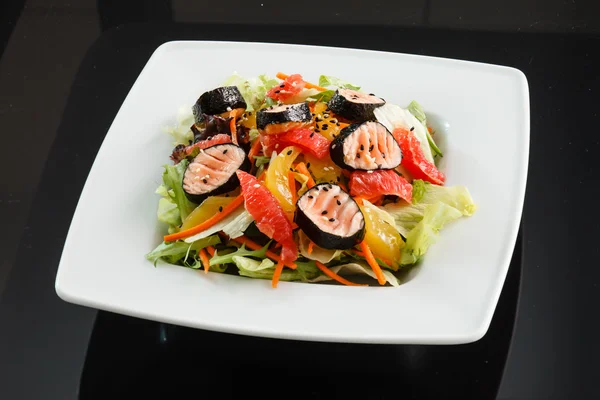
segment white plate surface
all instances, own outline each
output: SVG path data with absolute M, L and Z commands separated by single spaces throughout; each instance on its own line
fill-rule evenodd
M 62 299 L 74 303 L 147 319 L 212 330 L 278 338 L 346 342 L 454 344 L 472 342 L 482 337 L 488 329 L 509 265 L 518 230 L 525 191 L 529 146 L 529 98 L 527 80 L 522 72 L 508 67 L 412 55 L 323 47 L 251 43 L 181 41 L 165 43 L 155 51 L 135 83 L 114 120 L 93 165 L 78 204 L 63 251 L 56 280 L 56 291 Z M 143 257 L 159 243 L 165 229 L 155 219 L 158 198 L 154 193 L 171 149 L 171 139 L 161 128 L 175 122 L 176 111 L 183 105 L 191 106 L 202 92 L 220 85 L 234 71 L 249 77 L 265 73 L 274 76 L 277 71 L 302 74 L 307 81 L 317 81 L 320 74 L 333 75 L 357 84 L 395 104 L 406 106 L 413 98 L 421 102 L 443 132 L 445 156 L 442 162 L 448 185 L 467 185 L 479 208 L 472 217 L 460 219 L 443 230 L 439 241 L 430 249 L 416 277 L 398 288 L 384 287 L 364 288 L 281 282 L 275 291 L 268 281 L 197 271 L 165 264 L 155 267 Z

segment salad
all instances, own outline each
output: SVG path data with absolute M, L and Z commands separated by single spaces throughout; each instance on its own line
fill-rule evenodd
M 435 164 L 444 155 L 434 141 L 435 135 L 421 106 L 414 101 L 404 108 L 335 77 L 321 76 L 317 85 L 307 82 L 300 74 L 288 75 L 277 73 L 276 79 L 263 75 L 248 80 L 235 73 L 219 87 L 203 93 L 191 108 L 179 112 L 178 125 L 167 129 L 174 139 L 174 148 L 162 175 L 162 183 L 155 192 L 159 195 L 157 217 L 165 226 L 164 241 L 145 257 L 155 264 L 160 260 L 183 267 L 271 280 L 274 288 L 279 281 L 319 282 L 333 280 L 345 285 L 358 286 L 357 275 L 371 277 L 373 284 L 399 286 L 402 272 L 419 263 L 447 223 L 474 213 L 476 206 L 467 188 L 460 186 L 444 186 L 446 177 Z

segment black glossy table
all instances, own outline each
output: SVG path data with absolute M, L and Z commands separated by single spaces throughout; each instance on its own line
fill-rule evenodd
M 81 398 L 121 398 L 197 389 L 199 396 L 209 389 L 219 390 L 222 397 L 238 397 L 254 392 L 270 397 L 287 395 L 290 387 L 301 397 L 434 398 L 483 398 L 526 399 L 599 398 L 600 390 L 595 383 L 600 379 L 598 311 L 600 272 L 597 268 L 598 247 L 595 243 L 600 216 L 596 203 L 598 164 L 594 158 L 600 147 L 597 131 L 600 79 L 597 74 L 599 37 L 582 35 L 482 33 L 384 27 L 358 27 L 321 34 L 324 27 L 289 26 L 275 35 L 269 26 L 153 24 L 130 24 L 109 30 L 91 47 L 79 70 L 35 200 L 15 268 L 0 304 L 0 398 L 75 398 L 80 390 Z M 455 58 L 507 65 L 521 69 L 528 77 L 531 96 L 531 147 L 529 179 L 521 233 L 503 293 L 489 332 L 480 342 L 461 346 L 407 346 L 339 345 L 259 339 L 191 330 L 102 313 L 63 303 L 54 293 L 53 282 L 64 239 L 81 189 L 107 128 L 136 77 L 154 49 L 164 41 L 176 39 L 270 41 L 376 49 Z M 374 42 L 370 37 L 385 38 Z

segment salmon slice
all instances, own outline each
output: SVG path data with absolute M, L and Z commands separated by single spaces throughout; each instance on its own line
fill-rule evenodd
M 261 133 L 266 135 L 277 134 L 290 131 L 296 129 L 305 128 L 312 125 L 312 115 L 307 102 L 293 104 L 283 104 L 269 107 L 258 111 L 256 119 L 257 128 Z
M 352 122 L 362 122 L 375 119 L 374 112 L 375 109 L 384 105 L 386 101 L 372 94 L 368 94 L 349 89 L 338 89 L 332 97 L 328 104 L 329 109 L 338 115 Z
M 364 217 L 357 204 L 339 185 L 323 183 L 313 187 L 301 196 L 297 203 L 295 221 L 305 234 L 318 246 L 328 249 L 347 249 L 352 247 L 363 239 L 365 231 L 365 222 Z
M 208 195 L 216 195 L 228 192 L 239 186 L 239 181 L 235 173 L 238 169 L 249 170 L 250 164 L 243 149 L 240 147 L 231 143 L 219 144 L 204 149 L 200 149 L 200 152 L 188 166 L 184 174 L 183 181 L 183 188 L 186 195 L 190 201 L 200 204 Z
M 390 169 L 396 168 L 402 162 L 402 150 L 392 134 L 388 131 L 386 127 L 378 122 L 370 121 L 359 124 L 354 124 L 344 128 L 332 143 L 330 147 L 330 152 L 332 160 L 340 167 L 352 170 L 367 170 Z

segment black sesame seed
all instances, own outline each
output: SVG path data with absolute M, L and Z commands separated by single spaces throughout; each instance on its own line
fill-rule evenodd
M 287 110 L 288 110 L 291 108 L 289 107 L 284 108 Z
M 321 214 L 324 215 L 328 214 L 328 212 L 329 211 L 325 210 L 324 211 L 323 210 Z
M 327 192 L 328 191 L 330 190 L 326 187 L 323 187 L 323 190 Z
M 335 120 L 330 120 L 329 122 L 333 124 L 337 123 L 336 122 Z
M 219 212 L 222 212 L 223 211 L 223 207 L 221 205 L 219 208 Z
M 202 180 L 204 184 L 207 184 L 207 179 L 203 178 Z
M 338 175 L 336 178 L 337 182 L 340 182 L 341 180 L 341 179 Z
M 309 199 L 313 199 L 315 197 L 311 195 L 308 195 L 308 196 Z
M 286 86 L 283 84 L 282 84 L 278 87 L 283 88 Z
M 363 151 L 364 151 L 364 146 L 362 143 L 360 146 L 360 150 Z
M 338 126 L 339 128 L 340 124 L 339 122 L 335 124 L 337 125 L 335 126 Z
M 276 94 L 281 92 L 279 91 L 281 90 L 276 90 L 275 92 Z
M 287 153 L 287 155 L 291 155 L 293 151 L 291 150 L 290 149 Z
M 410 130 L 411 132 L 414 131 L 414 127 L 411 127 Z
M 314 120 L 317 122 L 320 122 L 324 120 L 318 117 Z
M 324 129 L 327 129 L 328 125 L 328 123 L 327 125 L 326 123 L 322 125 L 323 130 Z
M 356 156 L 356 158 L 360 158 L 360 153 L 357 153 Z
M 320 130 L 319 129 L 315 129 L 314 132 L 320 133 Z
M 385 153 L 382 153 L 382 158 L 384 158 L 385 160 L 386 156 Z
M 252 114 L 252 112 L 249 111 L 248 114 L 250 117 Z
M 331 184 L 329 184 L 329 188 L 332 189 L 333 189 L 333 185 Z
M 342 205 L 340 204 L 342 204 L 340 200 L 338 200 L 340 199 L 336 200 L 337 205 L 340 206 Z
M 335 220 L 335 218 L 331 218 L 330 217 L 329 222 L 334 222 Z
M 368 94 L 371 96 L 375 96 L 376 95 L 372 93 Z
M 314 135 L 314 132 L 312 132 L 309 136 L 311 139 Z
M 374 148 L 374 145 L 371 145 L 369 148 L 369 152 L 372 152 Z
M 228 151 L 228 149 L 225 149 L 223 152 L 223 154 L 226 154 Z
M 307 168 L 310 168 L 310 164 L 311 165 L 309 161 L 306 165 Z

